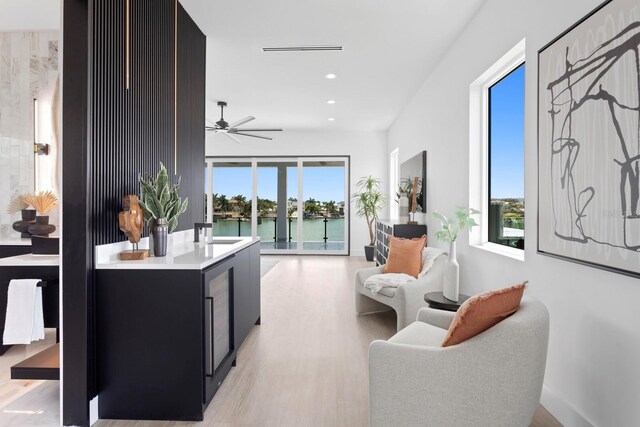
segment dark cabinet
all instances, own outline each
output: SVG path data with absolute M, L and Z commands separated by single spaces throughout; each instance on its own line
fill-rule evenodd
M 204 287 L 204 348 L 205 352 L 204 365 L 204 380 L 205 386 L 204 403 L 209 402 L 221 384 L 235 359 L 235 342 L 233 317 L 234 309 L 234 286 L 235 282 L 242 285 L 246 284 L 240 272 L 243 268 L 237 262 L 235 255 L 219 264 L 204 271 L 203 275 Z M 246 286 L 238 286 L 243 289 Z
M 202 420 L 206 408 L 235 362 L 238 349 L 260 316 L 260 278 L 259 243 L 255 243 L 203 270 L 146 270 L 116 269 L 97 270 L 96 306 L 97 322 L 97 350 L 99 401 L 99 418 L 158 420 Z

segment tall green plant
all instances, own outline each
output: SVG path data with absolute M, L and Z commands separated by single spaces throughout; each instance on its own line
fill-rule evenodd
M 437 239 L 443 241 L 451 243 L 451 242 L 455 242 L 458 236 L 459 232 L 468 227 L 470 231 L 473 227 L 478 225 L 476 221 L 470 216 L 480 214 L 479 211 L 472 208 L 468 209 L 462 206 L 457 206 L 455 214 L 456 218 L 448 218 L 435 210 L 432 214 L 434 217 L 440 220 L 441 224 L 442 230 L 437 232 L 436 235 Z
M 141 192 L 140 203 L 143 209 L 145 220 L 149 225 L 153 225 L 154 221 L 160 218 L 167 219 L 170 234 L 177 228 L 178 222 L 178 217 L 186 211 L 188 204 L 188 198 L 181 200 L 178 193 L 181 181 L 180 177 L 176 185 L 170 185 L 167 170 L 161 161 L 160 169 L 155 178 L 150 175 L 145 179 L 140 176 Z
M 385 205 L 386 201 L 380 189 L 381 184 L 380 180 L 369 176 L 360 179 L 356 185 L 356 191 L 352 197 L 355 203 L 356 211 L 356 215 L 366 218 L 370 239 L 370 245 L 375 245 L 375 230 L 374 223 L 378 218 L 380 212 Z

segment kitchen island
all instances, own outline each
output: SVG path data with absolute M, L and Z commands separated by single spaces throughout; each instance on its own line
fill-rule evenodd
M 152 257 L 139 261 L 119 261 L 116 254 L 128 246 L 123 243 L 96 248 L 96 300 L 97 360 L 99 417 L 112 419 L 171 420 L 202 420 L 206 407 L 236 361 L 237 351 L 253 326 L 260 323 L 260 251 L 259 238 L 217 238 L 195 244 L 187 231 L 175 234 L 167 257 L 158 258 Z

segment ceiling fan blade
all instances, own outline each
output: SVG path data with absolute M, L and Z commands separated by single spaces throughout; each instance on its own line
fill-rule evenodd
M 272 138 L 263 136 L 248 134 L 238 132 L 234 132 L 230 135 L 239 135 L 251 137 L 263 139 L 270 140 L 274 139 Z
M 230 131 L 232 130 L 235 131 L 247 132 L 262 131 L 283 131 L 283 129 L 278 129 L 274 128 L 270 129 L 266 129 L 248 128 L 244 128 L 240 129 L 236 128 L 231 128 Z
M 249 116 L 245 118 L 238 121 L 229 125 L 230 128 L 235 128 L 251 121 L 255 119 L 255 117 L 251 116 Z
M 234 136 L 230 134 L 225 132 L 226 133 L 222 133 L 231 139 L 235 142 L 239 144 L 242 142 L 237 138 Z
M 217 129 L 216 127 L 212 126 L 205 126 L 205 130 L 210 131 L 216 131 Z

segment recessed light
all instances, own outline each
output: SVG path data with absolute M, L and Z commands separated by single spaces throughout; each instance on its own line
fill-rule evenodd
M 328 121 L 333 121 L 336 119 L 332 118 L 328 118 Z
M 327 104 L 335 104 L 335 100 L 329 100 L 328 99 Z
M 336 74 L 330 73 L 325 76 L 328 79 L 335 79 L 337 77 Z

